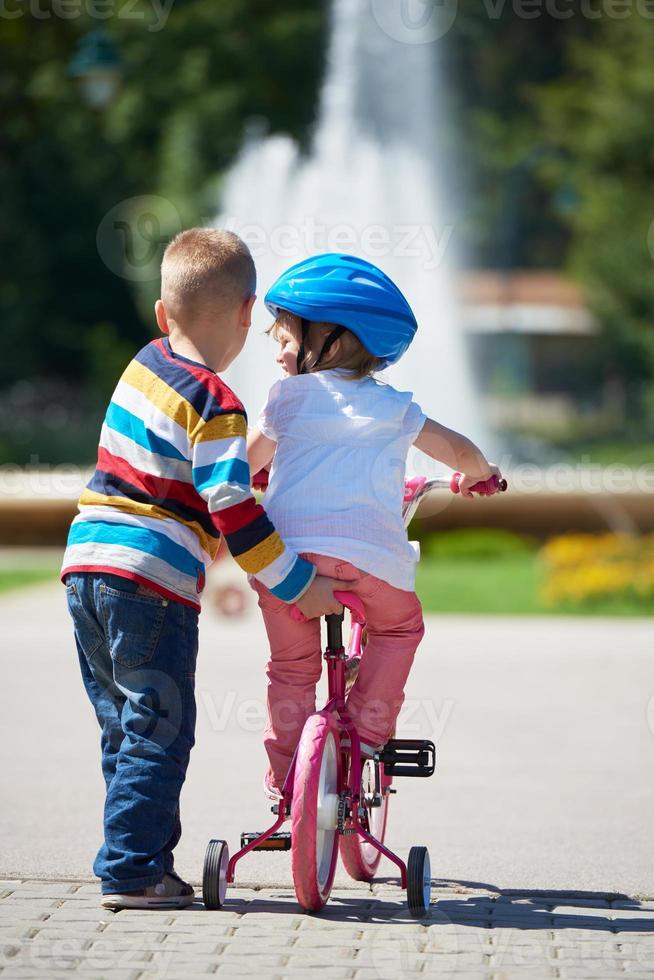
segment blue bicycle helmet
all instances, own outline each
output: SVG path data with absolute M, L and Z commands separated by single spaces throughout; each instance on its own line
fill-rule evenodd
M 396 362 L 408 348 L 417 330 L 417 322 L 407 300 L 389 277 L 371 262 L 350 255 L 338 253 L 326 253 L 313 256 L 290 267 L 275 281 L 266 294 L 264 301 L 267 309 L 276 318 L 281 311 L 287 311 L 301 317 L 304 340 L 309 320 L 329 322 L 352 331 L 371 355 L 384 360 L 386 365 Z M 322 357 L 341 330 L 332 332 L 318 358 Z

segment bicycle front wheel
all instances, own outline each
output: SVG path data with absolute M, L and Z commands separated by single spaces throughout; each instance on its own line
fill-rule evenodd
M 383 774 L 383 765 L 370 760 L 365 760 L 362 767 L 361 790 L 361 803 L 364 812 L 361 819 L 365 829 L 382 844 L 384 841 L 388 816 L 390 777 Z M 361 881 L 371 881 L 374 877 L 382 856 L 380 851 L 358 834 L 350 834 L 340 837 L 340 852 L 343 863 L 348 873 L 353 879 Z M 380 767 L 378 794 L 376 790 L 375 768 L 376 764 Z
M 333 883 L 338 853 L 338 808 L 342 786 L 341 764 L 338 732 L 335 721 L 329 712 L 319 712 L 308 718 L 303 729 L 297 753 L 291 810 L 292 835 L 291 840 L 292 873 L 298 902 L 306 911 L 319 911 L 327 902 Z

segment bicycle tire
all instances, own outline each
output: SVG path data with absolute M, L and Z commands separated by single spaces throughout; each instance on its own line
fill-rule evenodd
M 410 914 L 415 918 L 422 918 L 428 914 L 430 907 L 431 885 L 431 869 L 428 849 L 424 846 L 418 845 L 411 847 L 407 863 L 407 898 Z
M 337 807 L 342 785 L 341 763 L 338 730 L 331 713 L 324 711 L 309 716 L 304 726 L 297 753 L 291 810 L 291 857 L 293 880 L 298 903 L 307 911 L 317 912 L 326 904 L 332 887 L 338 855 Z
M 346 834 L 340 838 L 340 853 L 345 869 L 354 880 L 363 881 L 373 881 L 382 856 L 381 852 L 358 834 Z M 383 792 L 381 807 L 366 807 L 369 832 L 382 844 L 384 841 L 387 827 L 390 793 Z M 372 760 L 366 760 L 362 770 L 361 791 L 362 799 L 365 799 L 365 794 L 370 791 L 369 780 L 374 773 Z M 385 776 L 381 766 L 380 784 L 383 791 L 389 788 L 392 781 L 391 777 Z
M 205 855 L 203 870 L 202 894 L 205 908 L 209 910 L 219 910 L 224 903 L 227 886 L 227 868 L 229 860 L 229 852 L 227 843 L 220 839 L 211 839 L 208 844 Z

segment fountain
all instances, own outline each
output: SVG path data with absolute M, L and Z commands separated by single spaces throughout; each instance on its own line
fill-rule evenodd
M 292 139 L 281 136 L 250 138 L 226 180 L 217 225 L 234 230 L 248 242 L 257 264 L 260 297 L 282 269 L 314 252 L 339 251 L 360 255 L 377 264 L 396 281 L 411 303 L 419 323 L 418 335 L 405 357 L 382 375 L 397 388 L 411 391 L 428 415 L 488 446 L 488 440 L 466 368 L 462 333 L 451 294 L 449 259 L 451 228 L 442 226 L 439 203 L 443 190 L 439 182 L 436 52 L 435 45 L 400 43 L 382 29 L 369 0 L 334 0 L 327 68 L 311 152 L 304 158 Z M 272 321 L 262 302 L 258 302 L 246 350 L 226 375 L 254 420 L 269 387 L 279 376 L 273 357 L 273 343 L 262 331 Z M 422 453 L 421 471 L 430 472 Z

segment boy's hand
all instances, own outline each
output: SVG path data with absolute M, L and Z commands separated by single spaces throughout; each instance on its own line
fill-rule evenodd
M 497 476 L 498 480 L 501 479 L 501 473 L 498 467 L 493 464 L 489 464 L 488 472 L 482 476 L 477 475 L 473 476 L 462 474 L 459 483 L 459 491 L 463 497 L 473 498 L 475 494 L 471 493 L 471 488 L 477 483 L 491 479 L 493 475 Z
M 308 620 L 332 613 L 340 614 L 343 610 L 342 604 L 335 599 L 333 594 L 334 590 L 347 591 L 350 585 L 355 585 L 354 581 L 347 581 L 335 579 L 325 576 L 317 575 L 308 590 L 294 603 Z

